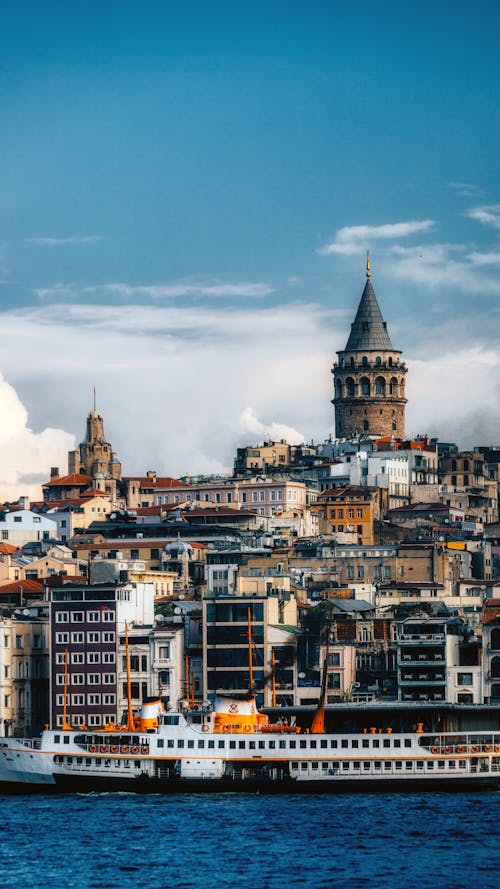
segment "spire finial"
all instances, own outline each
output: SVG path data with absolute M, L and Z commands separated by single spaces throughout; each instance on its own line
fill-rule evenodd
M 371 275 L 370 250 L 367 250 L 366 274 L 367 279 L 370 279 Z
M 96 411 L 96 388 L 94 385 L 93 390 L 93 409 L 95 413 Z

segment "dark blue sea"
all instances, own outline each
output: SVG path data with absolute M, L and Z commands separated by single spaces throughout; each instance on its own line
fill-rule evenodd
M 365 887 L 397 889 L 495 889 L 500 885 L 500 792 L 479 794 L 441 794 L 268 796 L 227 794 L 167 796 L 136 796 L 131 794 L 0 797 L 0 879 L 2 887 L 43 887 L 73 889 L 215 889 L 220 886 L 235 889 L 326 889 L 330 887 Z

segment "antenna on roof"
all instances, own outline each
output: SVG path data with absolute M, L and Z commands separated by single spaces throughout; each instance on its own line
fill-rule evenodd
M 371 275 L 370 251 L 368 249 L 367 251 L 366 274 L 367 279 L 370 279 Z
M 93 391 L 93 407 L 94 413 L 96 410 L 96 388 L 94 384 Z

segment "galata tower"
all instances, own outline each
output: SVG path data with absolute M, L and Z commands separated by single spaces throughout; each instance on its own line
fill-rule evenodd
M 371 281 L 370 259 L 368 254 L 366 272 L 366 282 L 345 349 L 337 352 L 338 359 L 332 369 L 334 384 L 335 434 L 337 438 L 349 438 L 364 434 L 383 437 L 390 436 L 404 439 L 405 429 L 405 377 L 408 370 L 401 358 L 401 351 L 394 349 L 379 307 Z

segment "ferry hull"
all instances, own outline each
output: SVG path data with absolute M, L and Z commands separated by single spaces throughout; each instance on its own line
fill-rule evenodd
M 110 793 L 115 792 L 144 794 L 235 793 L 275 795 L 282 794 L 404 793 L 453 792 L 473 792 L 500 789 L 500 776 L 477 776 L 445 778 L 379 779 L 351 779 L 298 781 L 292 778 L 273 780 L 261 778 L 236 779 L 225 777 L 218 779 L 174 778 L 164 779 L 141 777 L 134 779 L 106 776 L 71 775 L 55 774 L 52 783 L 36 782 L 0 782 L 0 793 L 10 795 L 84 793 Z

